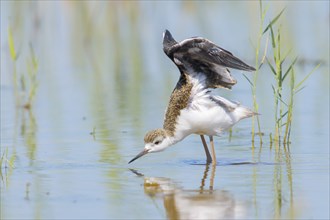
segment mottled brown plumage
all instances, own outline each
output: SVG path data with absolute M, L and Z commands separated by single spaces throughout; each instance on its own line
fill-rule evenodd
M 144 142 L 147 143 L 151 143 L 158 137 L 166 137 L 166 131 L 163 129 L 157 129 L 152 131 L 151 131 L 146 134 L 144 138 Z
M 188 105 L 189 99 L 193 85 L 189 82 L 187 80 L 187 76 L 183 73 L 180 78 L 180 79 L 172 93 L 170 99 L 169 104 L 166 111 L 163 128 L 172 136 L 174 135 L 176 122 L 177 119 L 180 114 L 180 111 L 185 108 Z

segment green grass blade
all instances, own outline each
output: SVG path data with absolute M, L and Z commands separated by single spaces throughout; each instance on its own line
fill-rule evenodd
M 15 50 L 14 42 L 12 32 L 10 28 L 8 30 L 8 41 L 10 53 L 12 60 L 14 60 L 14 62 L 17 58 L 17 54 Z
M 288 104 L 280 97 L 277 98 L 286 106 L 288 106 Z
M 297 57 L 296 57 L 291 64 L 287 70 L 282 78 L 282 81 L 284 81 L 286 77 L 295 64 L 297 60 Z
M 263 32 L 263 34 L 268 31 L 269 27 L 270 29 L 272 25 L 276 23 L 276 22 L 280 17 L 284 11 L 285 9 L 284 7 L 281 12 L 273 19 L 265 29 Z
M 292 96 L 294 93 L 295 78 L 295 71 L 293 67 L 291 70 L 290 88 Z
M 272 84 L 272 87 L 275 98 L 281 102 L 286 106 L 288 106 L 288 104 L 281 98 L 281 94 L 278 93 L 278 92 Z
M 271 69 L 271 70 L 275 76 L 276 75 L 277 75 L 276 71 L 274 67 L 270 62 L 268 58 L 266 56 L 266 60 L 268 64 Z
M 243 75 L 249 83 L 252 87 L 253 85 L 253 84 L 248 77 L 244 74 Z
M 263 64 L 264 63 L 266 58 L 267 58 L 268 45 L 270 45 L 268 43 L 269 39 L 269 35 L 267 35 L 265 46 L 264 53 L 261 60 L 261 64 Z
M 272 87 L 274 95 L 276 95 L 276 91 L 274 85 L 272 85 Z
M 283 63 L 287 58 L 290 53 L 291 55 L 292 49 L 292 47 L 285 55 L 281 63 L 282 66 Z
M 288 111 L 285 112 L 285 113 L 281 115 L 281 116 L 277 121 L 278 124 L 288 113 Z M 283 126 L 283 125 L 282 124 L 282 126 Z
M 272 47 L 275 48 L 276 46 L 275 37 L 274 36 L 274 32 L 272 26 L 270 26 L 271 35 L 272 43 Z
M 33 66 L 34 69 L 38 69 L 38 61 L 36 56 L 31 42 L 29 44 L 31 56 L 31 58 Z
M 307 87 L 305 86 L 304 86 L 300 88 L 296 91 L 295 90 L 295 94 L 296 94 L 305 88 Z
M 311 75 L 321 64 L 320 62 L 315 68 L 314 66 L 314 68 L 310 73 L 305 76 L 303 80 L 302 80 L 295 86 L 294 90 L 296 90 L 300 88 L 301 86 Z

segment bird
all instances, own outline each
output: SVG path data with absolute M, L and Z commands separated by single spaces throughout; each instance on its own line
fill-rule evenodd
M 230 73 L 229 68 L 247 71 L 255 71 L 255 68 L 245 63 L 228 51 L 218 46 L 210 40 L 200 37 L 193 37 L 177 42 L 169 31 L 165 30 L 163 34 L 163 51 L 172 61 L 177 67 L 180 73 L 180 77 L 171 95 L 165 114 L 163 128 L 154 129 L 146 133 L 144 137 L 144 149 L 132 159 L 128 162 L 130 163 L 143 156 L 149 153 L 159 152 L 181 141 L 186 137 L 192 134 L 200 135 L 205 152 L 207 164 L 217 165 L 213 136 L 219 136 L 242 119 L 251 117 L 257 114 L 257 113 L 235 101 L 231 101 L 217 95 L 212 95 L 211 90 L 218 88 L 230 89 L 238 82 Z M 205 140 L 204 135 L 208 135 L 211 147 L 212 157 L 209 151 Z

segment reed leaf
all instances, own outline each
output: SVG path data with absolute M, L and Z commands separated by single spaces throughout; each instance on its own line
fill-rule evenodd
M 15 48 L 14 41 L 11 29 L 9 27 L 8 32 L 8 41 L 10 53 L 12 60 L 16 61 L 17 59 L 17 54 Z
M 272 47 L 275 48 L 276 46 L 275 37 L 274 36 L 274 32 L 272 26 L 270 26 L 271 37 L 272 41 Z
M 288 52 L 287 52 L 282 60 L 282 63 L 281 64 L 285 63 L 284 62 L 287 58 L 290 53 L 291 55 L 292 49 L 292 47 L 289 51 L 288 49 Z
M 282 103 L 286 106 L 288 106 L 288 105 L 281 97 L 280 95 L 279 97 L 278 97 L 281 102 Z
M 266 58 L 266 60 L 268 64 L 271 69 L 271 70 L 275 76 L 277 75 L 276 71 L 274 67 L 270 62 L 268 58 Z
M 253 85 L 253 84 L 249 78 L 244 74 L 243 75 L 249 83 L 252 87 Z
M 275 24 L 282 14 L 284 12 L 285 8 L 283 8 L 281 12 L 271 21 L 265 29 L 264 28 L 263 34 L 267 32 L 269 28 L 270 28 Z
M 295 64 L 297 60 L 297 57 L 296 57 L 291 64 L 287 70 L 282 78 L 282 81 L 284 81 L 286 77 L 291 70 Z
M 304 86 L 300 88 L 296 91 L 295 90 L 295 94 L 296 94 L 305 88 L 307 87 L 305 86 Z
M 272 85 L 272 87 L 274 95 L 276 95 L 277 92 L 276 91 L 274 85 Z
M 318 70 L 318 68 L 321 64 L 320 62 L 316 67 L 315 66 L 311 72 L 310 70 L 310 73 L 306 75 L 303 79 L 304 80 L 302 80 L 295 86 L 294 90 L 300 89 L 298 88 L 301 87 L 301 86 L 311 75 L 317 68 Z
M 286 113 L 283 113 L 277 121 L 277 123 L 281 121 L 288 113 L 288 111 L 284 112 Z M 283 125 L 282 124 L 282 126 L 283 126 Z

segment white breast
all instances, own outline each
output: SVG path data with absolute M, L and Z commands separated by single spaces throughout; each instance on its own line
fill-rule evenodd
M 202 134 L 207 135 L 218 136 L 224 131 L 231 127 L 240 120 L 244 118 L 252 116 L 254 113 L 248 109 L 242 106 L 238 103 L 233 102 L 219 96 L 212 96 L 207 89 L 203 86 L 203 79 L 190 79 L 193 84 L 192 93 L 190 97 L 189 105 L 185 109 L 181 110 L 180 115 L 177 120 L 176 133 L 176 137 L 180 140 L 187 136 L 191 134 Z
M 181 133 L 182 136 L 186 136 L 193 133 L 197 134 L 214 135 L 219 136 L 222 131 L 226 130 L 235 124 L 237 121 L 232 112 L 227 112 L 222 108 L 217 105 L 212 101 L 208 99 L 202 99 L 198 100 L 194 100 L 194 101 L 190 108 L 187 108 L 181 111 L 181 113 L 177 120 L 176 133 Z

